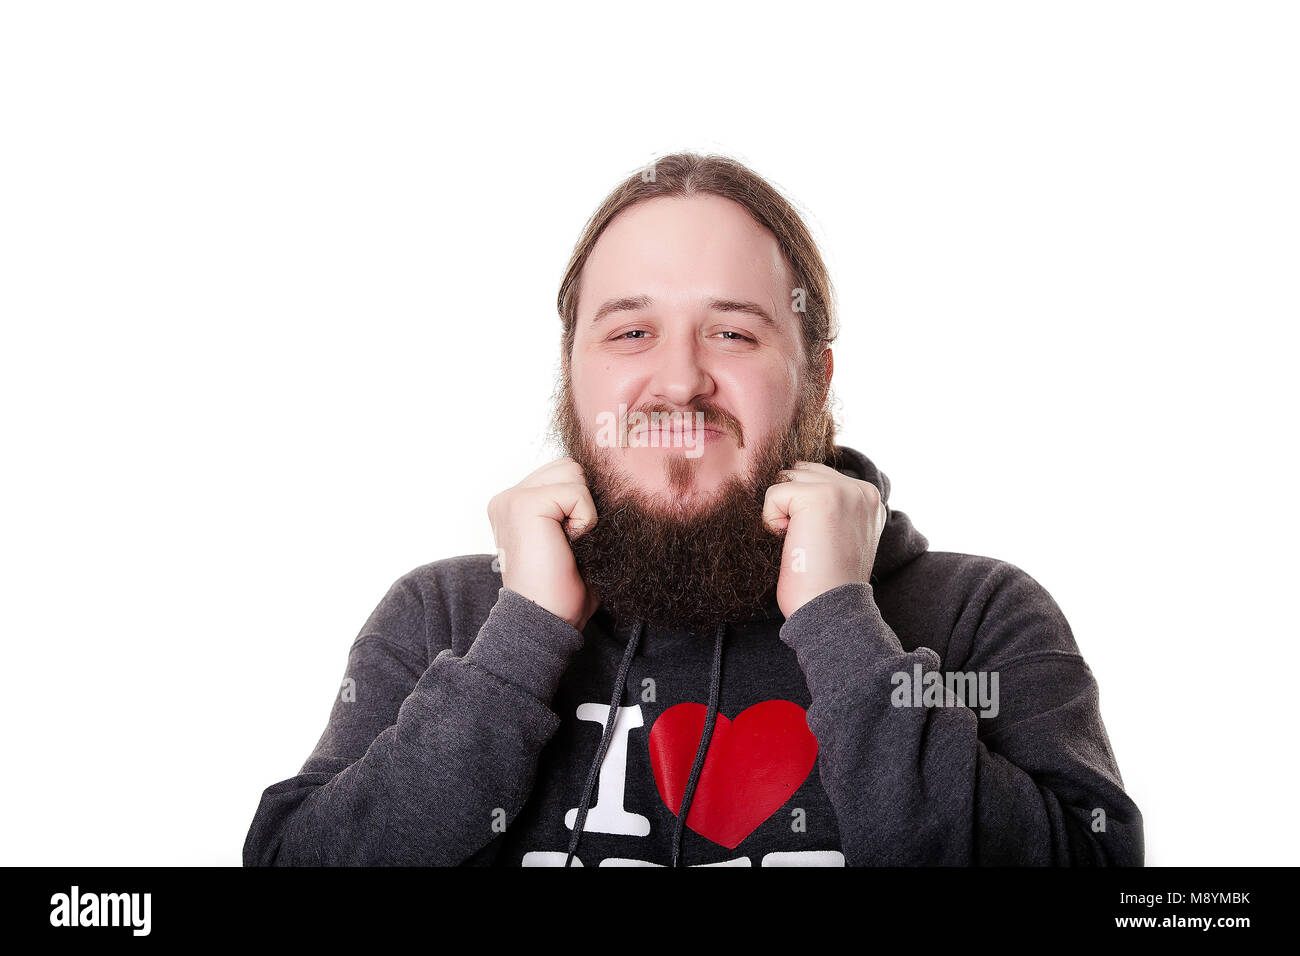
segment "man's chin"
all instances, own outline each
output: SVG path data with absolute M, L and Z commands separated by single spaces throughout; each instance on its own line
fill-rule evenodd
M 571 542 L 579 570 L 615 616 L 692 627 L 749 617 L 761 609 L 779 573 L 782 539 L 762 527 L 761 514 L 767 477 L 734 476 L 715 488 L 689 487 L 681 491 L 659 485 L 652 490 L 641 488 L 626 475 L 612 475 L 595 465 L 587 474 L 598 516 L 597 525 Z
M 708 492 L 690 491 L 682 493 L 667 491 L 649 493 L 643 500 L 646 510 L 651 514 L 665 521 L 677 522 L 705 520 L 721 505 L 721 495 L 716 491 Z
M 635 461 L 599 459 L 598 469 L 608 482 L 616 482 L 625 493 L 633 494 L 664 513 L 671 513 L 684 509 L 704 509 L 720 500 L 725 489 L 732 484 L 749 481 L 753 477 L 751 464 L 718 457 L 688 458 L 678 452 L 664 453 L 654 450 L 655 457 Z

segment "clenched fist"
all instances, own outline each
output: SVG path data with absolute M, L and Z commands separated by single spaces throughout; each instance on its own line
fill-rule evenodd
M 838 586 L 855 581 L 868 584 L 887 513 L 878 488 L 869 482 L 851 478 L 823 464 L 798 461 L 793 467 L 780 473 L 789 480 L 772 485 L 766 493 L 763 521 L 773 532 L 786 532 L 777 591 L 778 604 L 787 619 L 808 601 Z
M 488 504 L 488 514 L 501 563 L 503 585 L 563 619 L 581 631 L 599 604 L 599 597 L 590 591 L 579 572 L 568 540 L 592 528 L 598 517 L 581 466 L 566 456 L 536 470 L 517 485 L 496 495 Z

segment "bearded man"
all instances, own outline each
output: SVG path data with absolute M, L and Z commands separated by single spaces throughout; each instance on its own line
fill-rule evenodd
M 1098 710 L 1098 687 L 1057 604 L 1039 584 L 1013 564 L 978 556 L 932 551 L 904 513 L 888 508 L 889 480 L 864 454 L 836 444 L 831 410 L 833 291 L 819 251 L 795 209 L 759 175 L 726 157 L 672 154 L 617 186 L 587 223 L 560 287 L 562 375 L 555 396 L 554 434 L 566 454 L 494 497 L 487 509 L 498 553 L 443 559 L 412 570 L 394 584 L 357 635 L 346 666 L 356 699 L 340 698 L 301 773 L 265 790 L 244 844 L 244 865 L 1140 865 L 1143 859 L 1142 814 L 1127 795 Z

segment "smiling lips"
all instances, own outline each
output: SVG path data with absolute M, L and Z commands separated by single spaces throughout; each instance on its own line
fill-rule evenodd
M 712 444 L 728 436 L 728 432 L 719 426 L 709 424 L 696 426 L 692 421 L 688 426 L 680 417 L 670 421 L 635 426 L 628 429 L 629 445 L 635 437 L 637 447 L 681 448 Z

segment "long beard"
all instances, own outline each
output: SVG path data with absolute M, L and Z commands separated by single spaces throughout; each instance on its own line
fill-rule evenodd
M 783 479 L 780 472 L 800 460 L 824 461 L 817 429 L 819 406 L 805 393 L 789 427 L 776 429 L 760 444 L 748 474 L 732 476 L 714 494 L 703 500 L 668 500 L 642 491 L 607 464 L 588 431 L 578 422 L 566 387 L 556 412 L 556 429 L 569 455 L 583 467 L 597 512 L 596 526 L 570 541 L 579 571 L 605 607 L 620 620 L 637 619 L 677 628 L 700 628 L 756 617 L 774 599 L 785 536 L 768 530 L 761 519 L 767 488 Z M 674 455 L 665 459 L 669 488 L 681 493 L 690 484 L 693 462 Z

